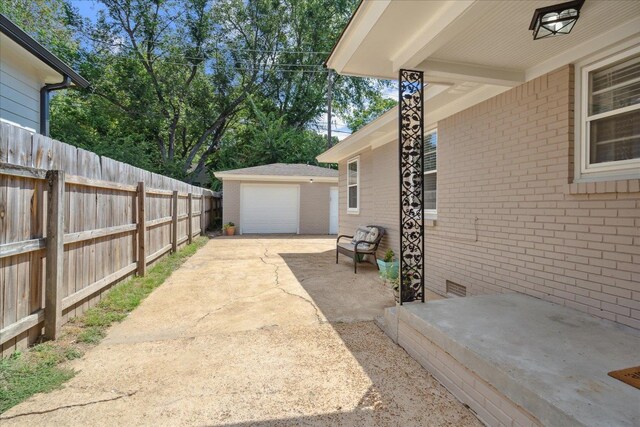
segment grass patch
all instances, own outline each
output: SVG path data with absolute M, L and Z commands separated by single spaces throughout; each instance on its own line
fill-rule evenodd
M 146 277 L 134 277 L 113 287 L 97 305 L 64 326 L 59 340 L 38 344 L 23 352 L 16 352 L 9 357 L 0 359 L 0 414 L 37 393 L 55 390 L 75 374 L 72 370 L 64 366 L 65 362 L 82 357 L 85 351 L 100 342 L 111 324 L 121 321 L 134 309 L 155 289 L 159 286 L 192 255 L 207 242 L 208 238 L 200 237 L 179 251 L 164 258 L 148 270 Z
M 7 358 L 0 360 L 0 414 L 36 393 L 54 390 L 74 375 L 73 370 L 57 367 L 62 361 L 57 354 L 35 355 L 17 352 Z M 36 345 L 33 349 L 40 347 Z
M 81 343 L 92 344 L 98 344 L 105 335 L 101 327 L 88 327 L 77 334 L 77 341 Z

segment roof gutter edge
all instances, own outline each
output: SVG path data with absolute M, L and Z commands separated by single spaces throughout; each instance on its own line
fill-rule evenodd
M 304 176 L 269 175 L 255 175 L 233 174 L 228 174 L 217 172 L 213 172 L 214 176 L 219 179 L 226 180 L 248 181 L 277 182 L 307 182 L 311 181 L 321 183 L 338 183 L 338 177 Z
M 91 83 L 83 77 L 30 36 L 3 14 L 0 14 L 0 32 L 5 34 L 14 41 L 37 58 L 52 68 L 64 77 L 68 77 L 78 86 L 82 88 L 88 87 Z

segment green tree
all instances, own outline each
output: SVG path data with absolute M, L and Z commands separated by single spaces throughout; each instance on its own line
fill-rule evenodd
M 304 163 L 318 165 L 316 157 L 327 148 L 327 138 L 311 130 L 293 127 L 286 123 L 286 117 L 272 111 L 266 112 L 260 111 L 251 96 L 248 101 L 253 118 L 230 131 L 222 142 L 219 149 L 212 157 L 210 163 L 210 169 L 216 171 L 233 169 L 273 163 Z M 215 189 L 219 189 L 217 181 L 213 179 Z
M 365 108 L 361 109 L 351 109 L 350 114 L 345 114 L 345 122 L 352 132 L 356 132 L 362 127 L 369 123 L 390 109 L 397 105 L 397 101 L 382 96 L 377 94 L 370 98 L 370 100 Z
M 97 108 L 119 117 L 116 123 L 132 127 L 135 134 L 150 137 L 156 146 L 158 167 L 161 171 L 182 178 L 198 175 L 221 145 L 224 136 L 231 128 L 238 127 L 234 133 L 238 137 L 254 139 L 263 135 L 246 130 L 258 123 L 256 112 L 261 111 L 280 124 L 281 131 L 288 135 L 299 133 L 310 137 L 296 140 L 319 142 L 319 137 L 312 138 L 306 128 L 323 112 L 327 73 L 320 64 L 332 45 L 332 30 L 337 32 L 348 16 L 354 1 L 345 0 L 334 2 L 311 0 L 281 1 L 253 0 L 224 0 L 213 5 L 203 0 L 192 0 L 188 2 L 105 0 L 106 11 L 95 26 L 90 27 L 91 47 L 86 53 L 87 73 L 92 80 L 92 98 L 86 98 L 90 103 L 96 96 L 110 102 L 116 109 Z M 360 93 L 372 89 L 358 80 L 353 80 L 350 89 Z M 246 99 L 252 93 L 259 108 L 248 109 Z M 69 116 L 66 139 L 72 138 L 74 117 Z M 122 138 L 125 132 L 112 129 L 110 134 Z
M 66 0 L 1 0 L 0 5 L 0 13 L 2 13 L 67 63 L 77 64 L 79 44 L 73 30 L 81 19 Z
M 15 13 L 18 25 L 30 24 L 33 28 L 49 27 L 62 34 L 63 45 L 70 47 L 68 58 L 91 83 L 90 89 L 79 91 L 61 91 L 52 100 L 52 136 L 109 157 L 186 180 L 198 175 L 204 168 L 219 169 L 232 165 L 239 167 L 272 162 L 315 162 L 315 156 L 326 148 L 326 140 L 314 131 L 325 109 L 328 71 L 321 66 L 356 5 L 356 0 L 223 0 L 212 2 L 205 0 L 104 0 L 97 21 L 81 20 L 65 0 L 37 0 L 33 2 L 15 0 L 21 11 Z M 336 111 L 351 114 L 368 106 L 384 85 L 373 80 L 335 76 L 334 105 Z M 43 35 L 43 43 L 50 48 L 57 35 Z M 44 16 L 52 23 L 29 22 L 30 16 Z

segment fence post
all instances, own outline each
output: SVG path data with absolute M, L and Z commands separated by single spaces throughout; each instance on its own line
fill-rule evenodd
M 216 223 L 216 198 L 213 196 L 211 196 L 211 215 L 209 218 L 209 226 L 213 229 L 215 229 Z
M 139 182 L 137 195 L 138 205 L 137 227 L 138 243 L 138 249 L 137 272 L 138 276 L 144 276 L 146 273 L 146 226 L 145 203 L 146 197 L 145 182 Z
M 213 201 L 213 197 L 211 196 L 208 198 L 209 210 L 208 222 L 207 227 L 211 229 L 212 229 L 213 219 L 214 212 Z
M 206 208 L 205 203 L 205 195 L 204 190 L 201 194 L 200 203 L 200 234 L 202 237 L 205 233 L 205 217 L 206 211 L 205 213 Z
M 222 197 L 218 197 L 217 199 L 216 197 L 216 211 L 217 219 L 221 219 L 219 220 L 222 221 L 223 215 L 223 210 Z
M 193 223 L 192 219 L 193 219 L 192 193 L 188 193 L 188 224 L 187 228 L 188 236 L 188 243 L 191 244 L 193 240 Z
M 62 295 L 64 259 L 64 227 L 65 193 L 65 171 L 49 170 L 46 175 L 48 188 L 47 227 L 46 250 L 45 308 L 44 335 L 46 339 L 56 340 L 60 330 L 62 319 Z
M 178 191 L 173 191 L 172 198 L 172 252 L 177 252 L 178 228 Z
M 212 200 L 212 222 L 215 227 L 216 223 L 218 216 L 218 199 L 215 197 L 213 197 Z

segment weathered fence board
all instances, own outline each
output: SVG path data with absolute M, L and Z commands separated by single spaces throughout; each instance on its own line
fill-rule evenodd
M 49 339 L 56 339 L 62 325 L 62 308 L 65 252 L 64 247 L 64 232 L 65 212 L 64 207 L 68 201 L 65 189 L 65 180 L 64 171 L 52 171 L 47 173 L 49 211 L 47 222 L 47 236 L 46 253 L 47 261 L 45 295 L 45 337 Z
M 221 217 L 221 202 L 218 194 L 91 153 L 6 123 L 0 123 L 0 355 L 6 355 L 31 343 L 45 330 L 47 336 L 54 337 L 62 324 L 93 306 L 112 285 L 133 274 L 143 274 L 147 267 L 172 250 L 176 250 Z M 52 210 L 46 177 L 47 171 L 64 171 L 64 188 L 52 200 L 61 202 L 59 210 Z M 48 239 L 47 222 L 56 235 Z M 52 245 L 57 242 L 63 250 L 53 250 Z M 47 263 L 47 256 L 55 257 L 57 262 Z M 63 223 L 50 223 L 57 216 Z M 44 292 L 53 285 L 55 290 Z

